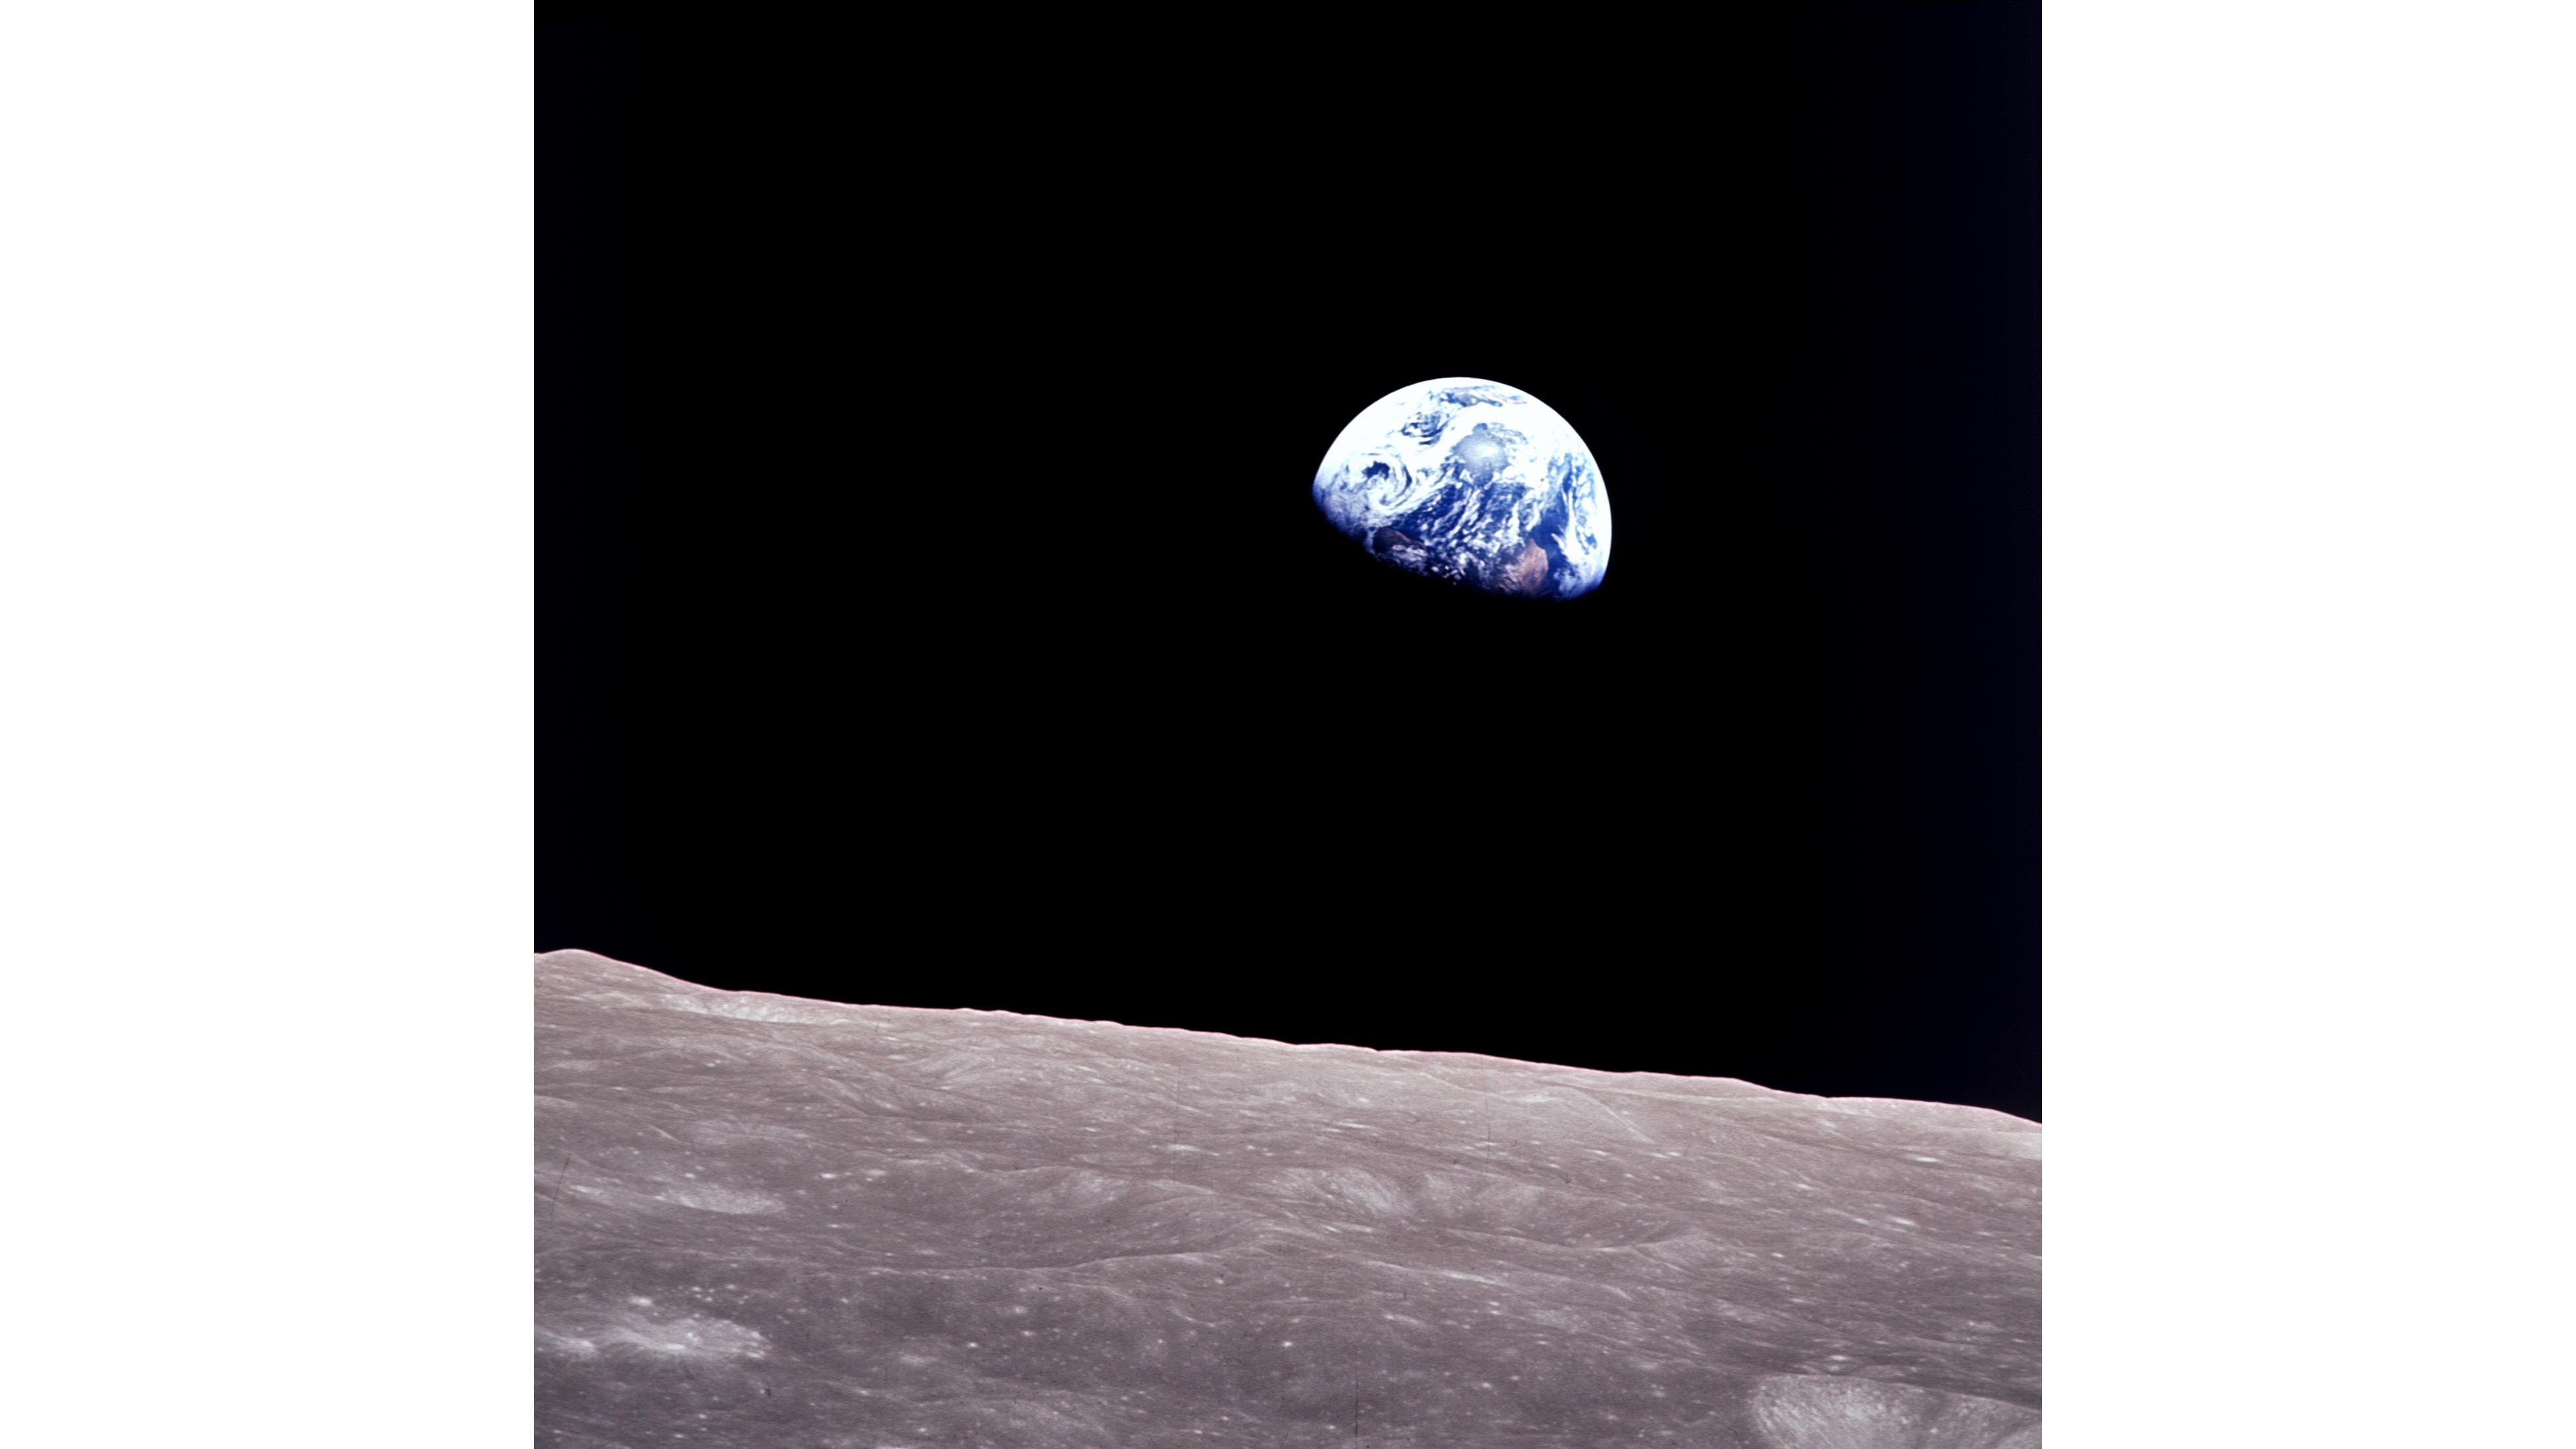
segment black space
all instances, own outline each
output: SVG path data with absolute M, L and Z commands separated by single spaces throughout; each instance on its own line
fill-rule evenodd
M 1971 1102 L 2038 1117 L 2038 13 L 2035 4 L 1833 8 L 1589 37 L 1554 23 L 1478 45 L 1307 33 L 1217 38 L 1185 64 L 1163 37 L 1011 33 L 1003 56 L 777 31 L 544 26 L 539 69 L 538 949 L 582 946 L 703 983 L 879 1003 L 960 1006 L 1741 1078 L 1789 1090 Z M 1548 401 L 1591 443 L 1616 521 L 1605 587 L 1569 605 L 1493 601 L 1378 566 L 1322 524 L 1307 485 L 1341 424 L 1384 392 L 1444 374 L 1497 378 Z

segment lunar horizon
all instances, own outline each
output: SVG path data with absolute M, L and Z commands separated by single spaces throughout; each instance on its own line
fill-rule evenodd
M 539 1443 L 902 1446 L 1456 1445 L 1464 1449 L 1639 1443 L 1778 1449 L 2036 1449 L 2039 1398 L 2039 1125 L 1984 1108 L 1791 1095 L 1732 1080 L 1598 1072 L 1476 1056 L 1316 1046 L 992 1012 L 856 1006 L 702 988 L 584 951 L 537 957 L 536 1335 Z

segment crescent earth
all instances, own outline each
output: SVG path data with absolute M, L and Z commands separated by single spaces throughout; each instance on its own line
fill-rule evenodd
M 1414 385 L 1383 396 L 1344 427 L 1316 472 L 1312 487 L 1316 504 L 1337 529 L 1381 560 L 1406 569 L 1494 594 L 1572 600 L 1602 583 L 1611 546 L 1611 515 L 1599 468 L 1586 444 L 1565 419 L 1542 401 L 1504 384 L 1475 378 L 1445 378 Z

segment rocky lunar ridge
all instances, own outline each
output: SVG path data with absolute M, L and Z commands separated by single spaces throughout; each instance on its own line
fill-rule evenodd
M 729 1445 L 888 1449 L 940 1446 L 1455 1446 L 1466 1449 L 1652 1444 L 1780 1449 L 2031 1449 L 2040 1444 L 2038 1125 L 1978 1108 L 1791 1095 L 1728 1080 L 1595 1072 L 1464 1055 L 1306 1046 L 1000 1013 L 857 1007 L 705 989 L 574 950 L 536 958 L 536 1343 L 539 1446 Z

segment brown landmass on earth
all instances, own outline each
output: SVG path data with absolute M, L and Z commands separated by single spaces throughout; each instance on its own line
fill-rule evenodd
M 1548 567 L 1547 555 L 1542 547 L 1534 543 L 1526 543 L 1521 551 L 1513 560 L 1498 571 L 1495 577 L 1496 587 L 1505 592 L 1521 594 L 1537 594 L 1544 585 Z

